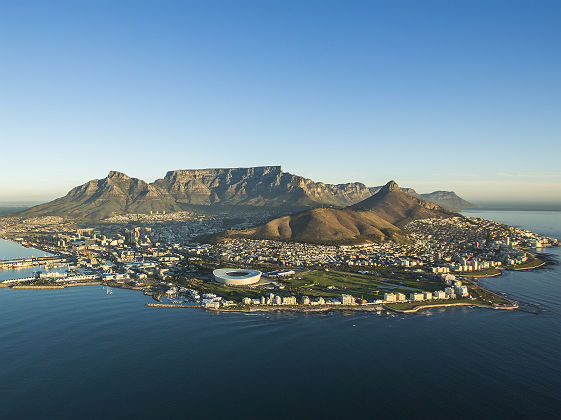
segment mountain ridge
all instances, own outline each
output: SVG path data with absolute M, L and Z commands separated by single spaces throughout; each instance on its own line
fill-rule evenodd
M 113 170 L 105 178 L 91 180 L 70 190 L 66 195 L 50 202 L 35 206 L 20 213 L 24 216 L 36 216 L 51 215 L 90 219 L 102 219 L 116 214 L 139 213 L 148 213 L 152 211 L 164 211 L 171 212 L 200 208 L 210 211 L 220 206 L 282 209 L 288 213 L 322 206 L 341 208 L 363 201 L 379 191 L 383 187 L 368 187 L 364 184 L 357 182 L 342 184 L 328 184 L 319 182 L 283 171 L 281 166 L 260 166 L 245 168 L 218 168 L 175 170 L 167 172 L 165 176 L 150 183 Z M 417 194 L 413 189 L 405 189 L 408 193 Z
M 390 240 L 397 242 L 406 242 L 407 234 L 400 228 L 411 220 L 426 218 L 443 218 L 457 216 L 456 213 L 444 209 L 437 205 L 415 195 L 404 191 L 394 181 L 390 181 L 372 196 L 358 203 L 343 209 L 310 209 L 291 215 L 280 217 L 258 226 L 237 231 L 228 231 L 222 237 L 243 237 L 248 238 L 331 244 L 356 243 L 372 241 L 379 242 Z

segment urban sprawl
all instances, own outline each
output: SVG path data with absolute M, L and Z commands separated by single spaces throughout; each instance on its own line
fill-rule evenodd
M 44 217 L 24 220 L 12 217 L 0 219 L 0 236 L 48 252 L 53 256 L 0 261 L 0 269 L 14 269 L 36 266 L 51 268 L 66 266 L 65 270 L 39 270 L 32 275 L 3 281 L 3 286 L 28 285 L 45 286 L 90 283 L 138 289 L 172 304 L 189 304 L 211 309 L 318 306 L 323 307 L 389 304 L 403 302 L 422 302 L 472 298 L 467 276 L 526 264 L 534 257 L 527 250 L 559 245 L 557 240 L 525 230 L 478 218 L 464 217 L 416 220 L 405 226 L 410 241 L 406 245 L 389 242 L 334 246 L 250 239 L 227 239 L 213 243 L 197 243 L 199 236 L 224 230 L 226 222 L 218 218 L 182 213 L 178 215 L 159 214 L 117 217 L 91 227 L 78 227 L 72 222 L 59 217 Z M 383 291 L 378 298 L 369 300 L 352 294 L 352 290 L 340 290 L 336 284 L 326 286 L 327 296 L 290 295 L 290 281 L 311 270 L 337 270 L 364 275 L 380 275 L 380 269 L 389 269 L 439 281 L 441 288 L 429 291 L 405 287 L 403 292 L 396 289 Z M 222 296 L 219 291 L 209 291 L 207 286 L 213 282 L 212 269 L 220 267 L 251 268 L 265 272 L 259 282 L 236 293 L 234 300 L 229 292 Z M 237 220 L 235 228 L 251 226 L 252 220 Z M 251 296 L 244 296 L 243 290 L 252 290 Z M 334 289 L 341 292 L 333 297 Z

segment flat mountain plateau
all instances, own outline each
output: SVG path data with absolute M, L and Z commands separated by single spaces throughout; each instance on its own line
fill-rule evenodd
M 323 207 L 346 209 L 350 206 L 360 204 L 380 191 L 383 187 L 368 187 L 361 183 L 329 184 L 318 182 L 282 171 L 281 166 L 264 166 L 260 167 L 181 170 L 170 171 L 163 177 L 150 184 L 117 171 L 111 171 L 104 179 L 96 179 L 74 188 L 66 195 L 53 201 L 36 206 L 19 213 L 22 217 L 51 216 L 61 216 L 80 219 L 99 220 L 116 215 L 135 213 L 170 212 L 193 210 L 211 214 L 226 209 L 230 212 L 265 209 L 274 209 L 279 213 L 289 214 L 308 209 Z M 453 192 L 439 191 L 427 194 L 417 194 L 413 189 L 403 188 L 402 192 L 429 202 L 433 202 L 451 210 L 474 207 Z M 339 219 L 344 220 L 341 213 Z

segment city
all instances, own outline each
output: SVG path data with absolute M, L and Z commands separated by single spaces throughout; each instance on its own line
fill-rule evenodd
M 408 310 L 439 304 L 478 304 L 508 308 L 515 307 L 507 299 L 490 293 L 477 285 L 476 278 L 498 275 L 505 269 L 519 270 L 539 267 L 545 263 L 528 250 L 559 245 L 557 240 L 525 230 L 482 219 L 459 216 L 441 219 L 424 219 L 412 221 L 406 227 L 409 243 L 385 242 L 335 246 L 238 238 L 212 240 L 208 243 L 197 242 L 203 233 L 217 233 L 226 228 L 241 228 L 256 222 L 252 219 L 231 221 L 216 216 L 208 217 L 184 212 L 179 214 L 161 214 L 139 215 L 122 220 L 109 220 L 92 227 L 79 227 L 73 222 L 58 217 L 44 217 L 25 219 L 15 217 L 0 219 L 0 236 L 49 252 L 54 256 L 1 262 L 3 268 L 19 268 L 28 266 L 67 267 L 66 271 L 36 272 L 30 276 L 6 280 L 0 285 L 15 288 L 56 288 L 87 284 L 101 284 L 138 290 L 153 296 L 156 302 L 150 306 L 184 305 L 217 310 L 319 310 L 342 309 L 377 310 L 381 307 Z M 230 287 L 214 283 L 211 271 L 219 267 L 253 268 L 264 273 L 257 284 L 240 287 Z M 178 222 L 185 225 L 181 235 L 172 235 Z

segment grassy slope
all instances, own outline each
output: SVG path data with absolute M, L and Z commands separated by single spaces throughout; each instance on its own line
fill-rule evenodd
M 440 282 L 433 280 L 423 280 L 417 281 L 416 277 L 410 273 L 380 273 L 380 275 L 365 275 L 351 272 L 335 271 L 313 270 L 308 272 L 304 272 L 285 282 L 286 286 L 293 294 L 300 295 L 331 297 L 339 297 L 343 293 L 347 293 L 357 297 L 362 297 L 369 300 L 382 299 L 385 292 L 399 292 L 407 294 L 419 290 L 433 291 L 442 287 Z M 329 286 L 335 286 L 335 289 L 328 289 Z
M 507 269 L 516 271 L 517 270 L 525 270 L 535 268 L 540 266 L 544 264 L 544 261 L 543 261 L 538 258 L 533 257 L 531 258 L 530 258 L 525 262 L 521 264 L 515 265 L 509 265 L 505 267 Z
M 341 243 L 349 243 L 362 240 L 381 241 L 390 239 L 403 242 L 405 238 L 397 227 L 372 213 L 360 213 L 349 210 L 342 210 L 317 208 L 275 219 L 265 224 L 234 233 L 236 235 L 267 239 L 289 240 L 302 242 Z
M 501 272 L 501 271 L 496 268 L 486 268 L 488 269 L 476 270 L 478 271 L 464 272 L 458 274 L 459 276 L 470 277 L 477 277 L 494 276 L 502 273 Z

